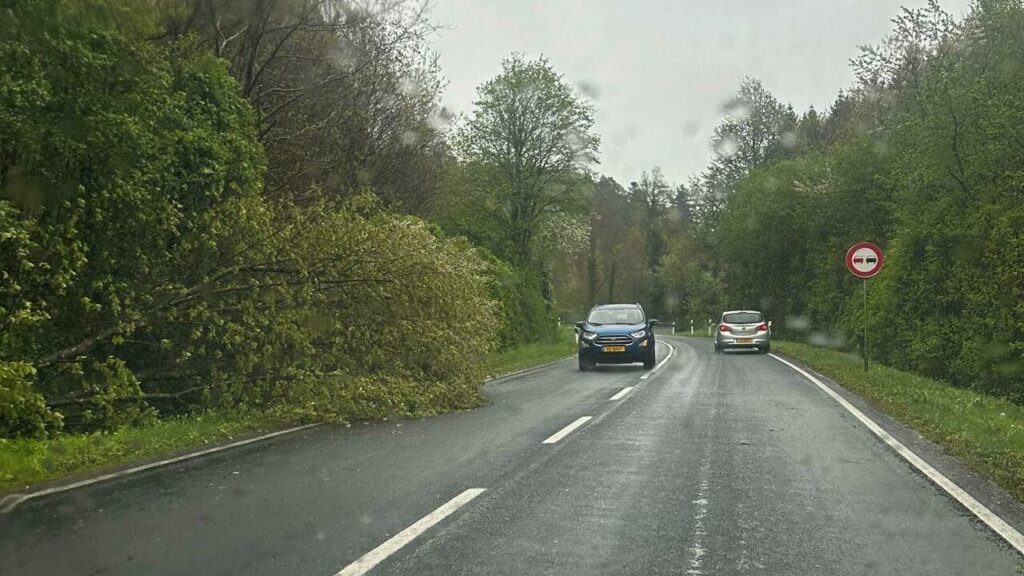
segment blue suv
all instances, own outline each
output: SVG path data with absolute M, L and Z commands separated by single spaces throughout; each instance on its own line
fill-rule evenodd
M 645 369 L 652 369 L 656 364 L 654 328 L 658 321 L 654 319 L 647 319 L 640 304 L 614 304 L 596 306 L 589 311 L 586 321 L 576 322 L 578 337 L 578 354 L 579 370 L 584 371 L 591 370 L 599 363 L 613 363 L 617 364 L 642 362 Z

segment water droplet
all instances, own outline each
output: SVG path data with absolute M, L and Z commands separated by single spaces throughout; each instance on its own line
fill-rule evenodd
M 736 138 L 730 135 L 725 135 L 717 141 L 714 145 L 715 152 L 721 156 L 729 157 L 735 154 L 738 150 L 739 146 Z
M 445 108 L 441 108 L 433 111 L 428 118 L 428 123 L 436 132 L 446 132 L 451 127 L 453 119 L 452 113 Z
M 401 93 L 406 96 L 414 96 L 418 94 L 422 91 L 422 86 L 420 82 L 415 79 L 407 78 L 403 78 L 399 83 L 398 88 Z
M 725 116 L 737 122 L 742 122 L 750 118 L 751 110 L 749 103 L 741 100 L 731 100 L 723 106 L 722 111 Z
M 413 146 L 418 142 L 420 138 L 419 133 L 413 130 L 407 130 L 402 133 L 401 138 L 402 143 L 407 146 Z
M 786 317 L 785 324 L 787 329 L 795 331 L 802 331 L 807 330 L 810 326 L 810 322 L 808 318 L 804 316 L 795 316 L 793 317 Z
M 600 93 L 600 91 L 594 83 L 586 80 L 582 80 L 576 83 L 577 88 L 582 95 L 590 99 L 597 99 Z

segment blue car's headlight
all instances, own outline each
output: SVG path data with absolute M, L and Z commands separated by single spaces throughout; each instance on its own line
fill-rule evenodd
M 646 330 L 639 330 L 641 331 L 634 332 L 630 334 L 631 337 L 635 339 L 639 339 L 644 338 L 647 334 Z
M 593 340 L 597 335 L 598 334 L 592 332 L 586 331 L 584 331 L 581 336 L 584 339 L 589 340 Z

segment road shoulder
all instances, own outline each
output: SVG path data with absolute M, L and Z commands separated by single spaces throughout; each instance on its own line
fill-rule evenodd
M 1018 531 L 1024 532 L 1024 506 L 1011 495 L 985 476 L 975 471 L 955 457 L 947 453 L 942 447 L 927 439 L 914 429 L 903 424 L 878 409 L 864 398 L 849 390 L 792 356 L 780 353 L 774 353 L 811 374 L 838 395 L 862 412 L 884 430 L 956 484 Z

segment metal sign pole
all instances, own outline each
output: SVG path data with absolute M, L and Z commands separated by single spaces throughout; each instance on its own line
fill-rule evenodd
M 867 294 L 866 289 L 867 281 L 866 277 L 863 281 L 863 346 L 864 370 L 868 371 L 868 355 L 867 332 Z
M 863 313 L 862 320 L 863 324 L 862 347 L 864 370 L 868 370 L 869 359 L 868 352 L 868 342 L 867 283 L 867 279 L 876 275 L 881 269 L 885 260 L 883 251 L 876 245 L 870 242 L 858 242 L 848 249 L 845 260 L 848 270 L 855 276 L 863 279 Z

